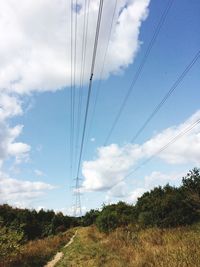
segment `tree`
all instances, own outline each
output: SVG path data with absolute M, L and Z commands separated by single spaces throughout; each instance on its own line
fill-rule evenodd
M 200 219 L 200 169 L 196 168 L 193 168 L 195 169 L 189 171 L 185 177 L 183 177 L 182 181 L 182 185 L 181 189 L 185 197 L 185 199 L 190 207 L 191 211 L 196 214 L 196 219 Z
M 118 221 L 117 214 L 115 211 L 109 211 L 108 209 L 103 211 L 102 211 L 100 215 L 98 217 L 96 221 L 96 224 L 99 230 L 103 232 L 107 233 L 116 229 L 118 225 Z
M 196 196 L 196 198 L 200 199 L 200 169 L 196 168 L 193 168 L 195 169 L 189 171 L 185 177 L 183 177 L 182 182 L 182 188 L 189 193 Z
M 99 215 L 100 212 L 97 210 L 92 209 L 83 216 L 82 221 L 83 226 L 88 226 L 94 224 L 96 220 Z
M 138 222 L 143 226 L 171 227 L 190 224 L 196 220 L 196 215 L 195 211 L 191 208 L 190 203 L 187 201 L 185 196 L 180 188 L 177 188 L 167 185 L 163 187 L 157 187 L 150 191 L 151 192 L 144 193 L 142 197 L 138 199 L 136 206 L 138 215 Z
M 125 226 L 136 221 L 136 216 L 135 207 L 131 205 L 129 205 L 124 202 L 121 201 L 116 204 L 105 206 L 103 208 L 96 220 L 96 224 L 99 229 L 104 232 L 108 232 L 112 231 L 118 227 L 123 226 Z

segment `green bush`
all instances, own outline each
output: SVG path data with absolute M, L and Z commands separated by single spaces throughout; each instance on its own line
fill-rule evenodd
M 144 211 L 144 212 L 139 213 L 138 220 L 139 225 L 143 227 L 150 226 L 152 226 L 154 224 L 153 221 L 153 217 L 152 212 L 148 211 Z
M 93 210 L 93 209 L 91 210 L 85 214 L 82 218 L 82 225 L 84 226 L 88 226 L 94 224 L 96 220 L 99 215 L 100 212 L 97 210 Z
M 129 224 L 139 224 L 140 227 L 151 227 L 156 226 L 162 228 L 189 225 L 199 220 L 200 218 L 200 170 L 194 167 L 182 180 L 182 185 L 179 187 L 173 187 L 169 185 L 156 187 L 152 190 L 143 194 L 138 200 L 135 206 L 121 202 L 103 207 L 96 220 L 96 223 L 99 229 L 104 232 L 109 232 L 120 226 L 125 226 Z
M 2 261 L 6 261 L 12 257 L 17 255 L 21 250 L 21 244 L 23 240 L 23 234 L 22 232 L 18 232 L 14 230 L 5 227 L 1 227 L 0 230 L 0 258 Z
M 102 210 L 98 216 L 96 220 L 96 224 L 100 231 L 108 233 L 108 232 L 112 231 L 118 227 L 121 226 L 125 226 L 131 223 L 131 222 L 135 222 L 136 217 L 135 210 L 134 206 L 126 204 L 126 203 L 120 201 L 116 204 L 108 205 L 109 206 L 104 206 Z
M 200 176 L 199 169 L 195 168 L 187 174 L 186 177 L 183 177 L 182 184 L 179 188 L 173 187 L 169 185 L 162 187 L 157 187 L 150 191 L 143 194 L 138 200 L 136 204 L 137 215 L 138 217 L 138 222 L 143 226 L 173 227 L 176 226 L 188 225 L 193 223 L 199 220 L 200 216 Z
M 118 224 L 118 220 L 117 215 L 115 211 L 109 212 L 111 211 L 105 210 L 107 211 L 103 211 L 98 217 L 96 221 L 96 224 L 99 230 L 103 232 L 107 233 L 117 228 Z
M 57 233 L 60 231 L 65 231 L 71 227 L 80 224 L 76 218 L 65 216 L 61 213 L 56 213 L 51 210 L 44 211 L 42 208 L 38 213 L 36 210 L 32 210 L 24 209 L 14 208 L 6 204 L 0 206 L 0 226 L 10 228 L 17 231 L 22 231 L 27 241 L 46 237 Z

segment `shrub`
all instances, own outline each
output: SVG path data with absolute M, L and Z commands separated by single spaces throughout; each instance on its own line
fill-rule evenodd
M 104 210 L 98 217 L 96 221 L 96 224 L 99 230 L 103 232 L 107 233 L 117 228 L 118 224 L 118 220 L 117 215 L 115 211 L 109 212 L 111 211 Z
M 41 267 L 45 265 L 58 250 L 62 247 L 69 241 L 73 234 L 72 230 L 67 232 L 63 233 L 53 237 L 49 237 L 44 239 L 31 241 L 24 245 L 20 247 L 18 253 L 13 254 L 8 257 L 4 257 L 4 261 L 1 257 L 0 262 L 0 266 L 13 267 Z
M 21 244 L 23 240 L 23 234 L 22 232 L 18 232 L 5 227 L 1 227 L 0 230 L 0 258 L 3 262 L 8 260 L 13 257 L 19 254 L 21 250 Z
M 148 211 L 144 211 L 144 212 L 139 213 L 138 220 L 138 222 L 142 227 L 151 226 L 153 225 L 153 217 L 152 212 Z
M 105 206 L 103 208 L 96 220 L 96 224 L 100 231 L 108 233 L 108 232 L 112 231 L 118 227 L 121 226 L 125 226 L 132 222 L 135 222 L 136 218 L 135 207 L 133 206 L 120 201 L 116 204 Z
M 177 188 L 167 185 L 164 187 L 159 187 L 155 188 L 149 192 L 143 194 L 143 196 L 138 199 L 136 206 L 138 214 L 138 222 L 143 226 L 171 227 L 183 225 L 192 224 L 197 218 L 195 210 L 191 206 L 190 202 L 187 199 L 185 195 L 180 188 Z
M 82 218 L 82 222 L 83 226 L 88 226 L 94 224 L 96 220 L 99 215 L 100 212 L 97 210 L 93 210 L 93 209 L 91 210 L 85 214 L 86 215 Z

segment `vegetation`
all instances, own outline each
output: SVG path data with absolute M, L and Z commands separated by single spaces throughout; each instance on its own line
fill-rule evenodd
M 20 251 L 21 245 L 23 238 L 23 234 L 22 232 L 18 232 L 5 227 L 1 227 L 0 230 L 0 259 L 4 259 L 4 258 L 16 256 Z
M 186 175 L 182 180 L 182 185 L 178 188 L 167 185 L 163 187 L 157 187 L 150 191 L 143 194 L 138 200 L 135 206 L 121 202 L 103 207 L 102 211 L 98 215 L 95 222 L 99 230 L 108 233 L 119 227 L 131 224 L 137 225 L 141 228 L 150 227 L 157 227 L 162 228 L 182 226 L 189 225 L 200 220 L 200 169 L 195 168 Z
M 96 220 L 100 213 L 98 210 L 92 210 L 94 209 L 90 210 L 91 211 L 87 212 L 86 213 L 81 219 L 80 224 L 84 226 L 88 226 L 93 224 L 97 221 Z
M 162 187 L 157 187 L 150 191 L 145 193 L 140 197 L 135 205 L 130 205 L 123 202 L 106 206 L 104 205 L 101 211 L 97 210 L 92 210 L 88 212 L 81 218 L 75 218 L 51 211 L 40 210 L 39 212 L 33 210 L 13 208 L 7 205 L 0 205 L 0 266 L 11 267 L 19 267 L 43 266 L 55 253 L 59 249 L 68 242 L 69 238 L 72 236 L 73 230 L 65 231 L 70 228 L 77 226 L 85 226 L 79 229 L 78 234 L 73 245 L 68 248 L 63 249 L 68 251 L 59 266 L 155 266 L 200 266 L 200 226 L 198 223 L 200 220 L 200 170 L 194 167 L 182 180 L 182 184 L 178 187 L 173 187 L 169 185 Z
M 42 238 L 56 234 L 60 232 L 63 232 L 72 227 L 77 225 L 77 221 L 74 217 L 64 216 L 61 212 L 57 213 L 51 210 L 44 211 L 42 208 L 38 213 L 36 210 L 21 209 L 17 208 L 13 208 L 6 204 L 4 205 L 0 205 L 0 226 L 8 228 L 16 231 L 21 233 L 22 231 L 24 237 L 24 241 L 34 240 L 35 239 Z
M 200 267 L 200 224 L 196 224 L 196 225 L 177 228 L 162 229 L 155 227 L 147 229 L 139 229 L 134 226 L 121 227 L 108 234 L 101 233 L 96 227 L 92 226 L 79 229 L 76 237 L 73 243 L 67 248 L 63 249 L 64 256 L 56 266 L 57 267 L 63 267 L 67 266 L 76 267 L 86 267 L 84 266 L 93 267 L 148 267 L 152 266 L 157 267 Z
M 76 218 L 65 216 L 61 213 L 56 213 L 53 211 L 47 211 L 41 210 L 38 212 L 33 210 L 13 208 L 8 205 L 1 205 L 0 208 L 0 266 L 10 267 L 11 266 L 15 267 L 19 266 L 20 267 L 43 266 L 63 245 L 67 243 L 72 235 L 72 231 L 64 232 L 68 229 L 76 225 L 78 222 Z
M 55 236 L 45 238 L 41 240 L 37 240 L 31 241 L 25 244 L 20 246 L 16 241 L 16 240 L 12 238 L 11 243 L 6 243 L 5 250 L 7 246 L 8 247 L 12 246 L 12 251 L 10 248 L 8 251 L 4 250 L 5 253 L 1 253 L 0 262 L 0 266 L 11 267 L 41 267 L 45 265 L 59 249 L 60 249 L 69 241 L 73 234 L 75 230 L 69 230 L 65 233 L 60 233 Z M 17 247 L 13 247 L 13 244 L 16 244 Z M 1 245 L 0 251 L 3 251 Z M 6 236 L 5 238 L 9 239 Z
M 96 221 L 96 225 L 98 226 L 99 230 L 107 233 L 115 229 L 120 226 L 125 226 L 136 221 L 136 211 L 134 206 L 130 205 L 127 204 L 123 202 L 119 202 L 118 204 L 114 204 L 106 206 L 104 206 L 101 212 L 97 218 Z
M 178 188 L 167 185 L 163 187 L 157 187 L 150 191 L 145 193 L 140 197 L 135 205 L 131 205 L 121 202 L 103 207 L 101 211 L 89 211 L 82 219 L 82 225 L 96 224 L 92 226 L 79 229 L 78 233 L 73 244 L 68 248 L 64 249 L 65 254 L 62 260 L 58 263 L 57 267 L 72 266 L 80 266 L 96 267 L 100 266 L 125 267 L 142 267 L 146 266 L 165 267 L 182 267 L 191 266 L 196 267 L 200 266 L 200 223 L 197 222 L 200 220 L 200 170 L 195 168 L 191 171 L 182 179 L 182 183 Z

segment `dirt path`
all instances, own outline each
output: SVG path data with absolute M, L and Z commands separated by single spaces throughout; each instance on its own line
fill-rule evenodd
M 54 267 L 59 260 L 61 260 L 61 259 L 63 256 L 64 255 L 63 252 L 59 252 L 54 256 L 53 260 L 49 261 L 44 267 Z M 73 242 L 75 237 L 77 233 L 77 230 L 73 236 L 72 236 L 70 240 L 65 246 L 65 248 L 69 246 Z
M 58 252 L 53 259 L 54 260 L 52 260 L 45 265 L 44 267 L 54 267 L 55 265 L 63 256 L 64 255 L 63 252 Z
M 71 238 L 70 240 L 65 246 L 65 248 L 69 246 L 74 240 L 75 237 L 77 233 L 77 229 L 75 233 Z

